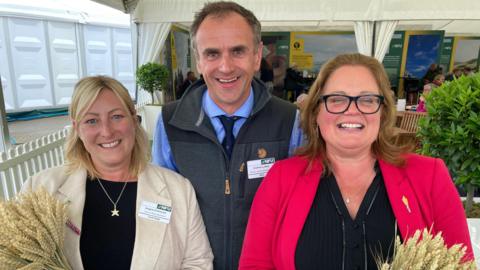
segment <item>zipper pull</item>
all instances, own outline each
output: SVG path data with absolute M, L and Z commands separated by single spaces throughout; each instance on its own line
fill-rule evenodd
M 225 180 L 225 194 L 228 195 L 230 194 L 230 182 L 228 178 Z

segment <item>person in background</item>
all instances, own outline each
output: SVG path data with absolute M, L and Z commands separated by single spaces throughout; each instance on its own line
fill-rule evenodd
M 445 78 L 446 81 L 454 81 L 452 80 L 456 79 L 460 78 L 463 74 L 463 70 L 461 68 L 457 67 L 455 68 L 454 68 L 452 73 L 448 74 Z
M 194 72 L 192 71 L 188 71 L 187 76 L 187 77 L 182 84 L 179 89 L 178 93 L 176 94 L 176 98 L 179 99 L 181 98 L 188 88 L 188 87 L 194 83 L 197 79 Z
M 260 80 L 264 82 L 269 92 L 272 93 L 274 85 L 273 84 L 274 74 L 273 69 L 270 63 L 264 58 L 262 58 L 260 68 Z
M 260 80 L 254 78 L 254 74 L 259 70 L 262 57 L 261 25 L 252 12 L 234 2 L 212 2 L 206 4 L 195 16 L 191 29 L 191 39 L 198 70 L 205 78 L 194 83 L 180 100 L 165 105 L 158 119 L 153 141 L 152 163 L 176 170 L 191 181 L 195 189 L 214 255 L 214 269 L 237 269 L 245 230 L 252 200 L 265 174 L 274 163 L 289 156 L 302 141 L 298 112 L 296 106 L 271 95 Z
M 423 90 L 423 92 L 419 99 L 419 103 L 416 109 L 417 112 L 426 112 L 425 98 L 432 90 L 435 85 L 431 83 L 429 84 L 424 85 Z
M 126 88 L 113 78 L 102 76 L 84 77 L 76 84 L 68 113 L 73 124 L 65 145 L 66 164 L 62 166 L 43 171 L 26 181 L 22 188 L 22 192 L 42 187 L 59 199 L 68 203 L 68 220 L 64 246 L 66 256 L 73 269 L 213 269 L 213 257 L 193 188 L 188 180 L 175 172 L 148 164 L 148 142 L 146 134 L 137 120 L 133 102 Z
M 435 87 L 438 87 L 442 85 L 445 81 L 445 76 L 442 74 L 437 74 L 434 78 L 432 82 L 433 85 L 435 85 Z
M 423 83 L 423 85 L 434 82 L 433 81 L 435 76 L 439 74 L 441 74 L 438 64 L 434 63 L 432 63 L 429 67 L 427 71 L 422 79 Z
M 253 203 L 245 237 L 239 269 L 377 269 L 375 258 L 386 259 L 393 254 L 394 239 L 398 235 L 404 241 L 420 229 L 431 229 L 433 234 L 441 232 L 447 245 L 462 244 L 468 248 L 464 259 L 473 260 L 473 254 L 465 214 L 458 194 L 444 162 L 440 159 L 409 153 L 392 143 L 393 130 L 395 121 L 395 108 L 387 75 L 382 65 L 374 58 L 358 54 L 344 54 L 334 58 L 323 65 L 319 75 L 310 90 L 306 105 L 302 113 L 302 126 L 306 135 L 306 144 L 296 157 L 278 162 L 271 168 L 258 190 Z
M 298 108 L 301 111 L 304 107 L 306 103 L 306 99 L 308 98 L 308 94 L 304 93 L 303 93 L 299 95 L 294 103 Z
M 305 83 L 304 79 L 298 70 L 296 64 L 294 64 L 286 70 L 286 76 L 284 82 L 284 87 L 286 91 L 287 95 L 287 99 L 292 102 L 294 102 L 298 96 L 300 96 L 303 92 L 305 88 Z M 289 97 L 289 92 L 291 93 Z
M 463 74 L 464 76 L 468 76 L 474 73 L 474 71 L 471 67 L 465 66 L 463 69 Z

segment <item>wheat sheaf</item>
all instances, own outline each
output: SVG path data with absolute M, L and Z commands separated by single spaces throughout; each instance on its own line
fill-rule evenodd
M 52 197 L 45 189 L 41 188 L 35 191 L 30 191 L 20 195 L 15 199 L 10 201 L 0 202 L 0 269 L 4 270 L 17 269 L 27 270 L 25 269 L 71 270 L 63 251 L 65 225 L 67 218 L 67 205 Z
M 464 262 L 462 259 L 467 248 L 459 244 L 454 245 L 449 248 L 445 245 L 444 240 L 440 232 L 433 236 L 429 230 L 425 229 L 423 231 L 417 230 L 412 237 L 402 244 L 399 237 L 396 238 L 394 255 L 391 261 L 385 262 L 377 261 L 378 269 L 383 270 L 469 270 L 473 270 L 477 269 L 474 261 L 470 261 Z

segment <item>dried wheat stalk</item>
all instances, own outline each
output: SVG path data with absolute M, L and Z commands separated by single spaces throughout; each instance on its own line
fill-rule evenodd
M 0 264 L 2 270 L 19 269 L 32 269 L 71 270 L 63 251 L 65 224 L 67 220 L 67 205 L 59 201 L 49 194 L 44 188 L 39 189 L 39 190 L 22 194 L 14 200 L 0 203 Z
M 467 248 L 459 244 L 454 245 L 449 248 L 445 245 L 441 232 L 437 233 L 434 237 L 429 230 L 425 229 L 423 231 L 417 230 L 414 235 L 403 244 L 401 242 L 399 237 L 396 238 L 394 256 L 390 262 L 382 262 L 381 259 L 377 260 L 378 269 L 383 270 L 456 270 L 473 270 L 477 269 L 474 261 L 465 262 L 461 261 Z

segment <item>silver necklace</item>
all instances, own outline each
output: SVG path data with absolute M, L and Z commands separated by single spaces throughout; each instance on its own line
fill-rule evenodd
M 117 210 L 117 204 L 122 196 L 128 182 L 125 182 L 121 191 L 118 197 L 115 202 L 112 199 L 108 193 L 99 179 L 97 177 L 97 180 L 100 186 L 104 192 L 107 197 L 113 205 L 114 207 L 112 211 L 111 209 L 111 216 L 119 216 L 119 210 Z

